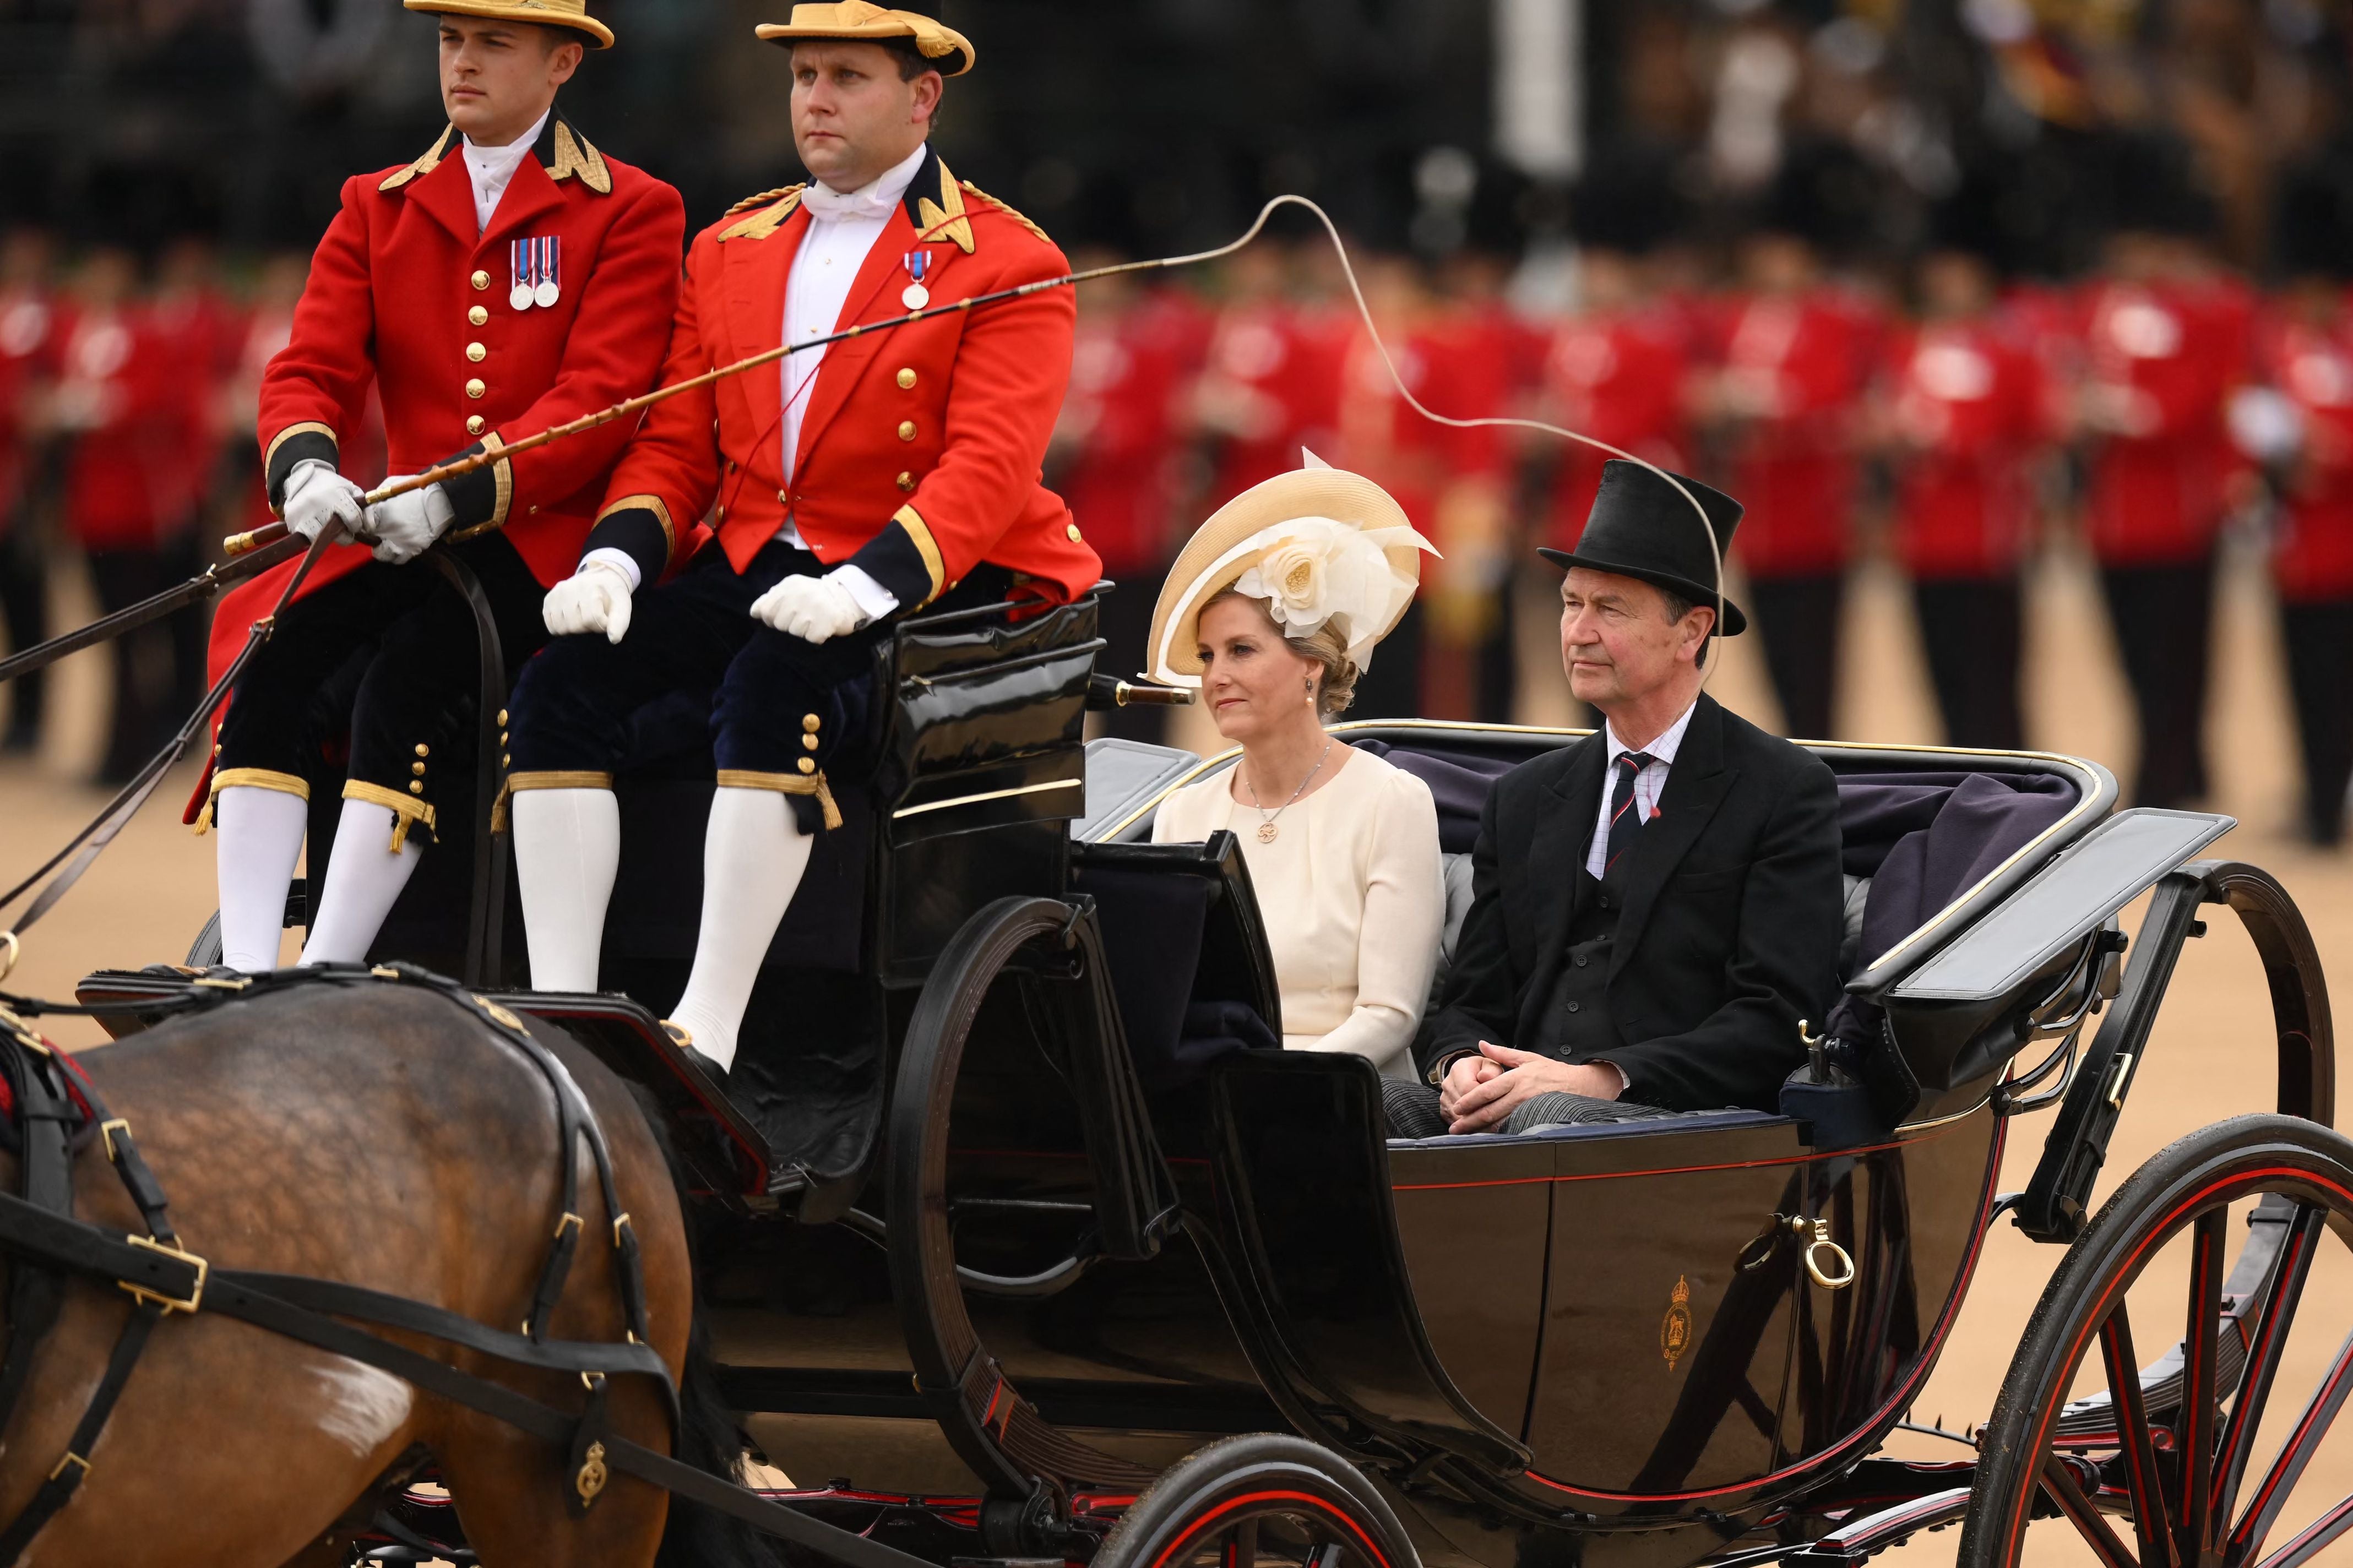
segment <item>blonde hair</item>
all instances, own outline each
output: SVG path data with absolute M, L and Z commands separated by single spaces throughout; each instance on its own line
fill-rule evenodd
M 1315 698 L 1318 715 L 1326 719 L 1337 716 L 1353 703 L 1356 684 L 1361 673 L 1356 664 L 1346 656 L 1346 640 L 1335 616 L 1314 632 L 1302 636 L 1290 636 L 1271 618 L 1268 600 L 1245 594 L 1230 586 L 1212 596 L 1201 608 L 1201 615 L 1221 601 L 1235 600 L 1250 604 L 1293 654 L 1319 667 L 1322 673 Z

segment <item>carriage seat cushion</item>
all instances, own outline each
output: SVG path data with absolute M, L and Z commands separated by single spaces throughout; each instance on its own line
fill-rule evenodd
M 1767 1125 L 1787 1119 L 1752 1109 L 1730 1108 L 1718 1110 L 1668 1113 L 1628 1121 L 1554 1123 L 1508 1139 L 1510 1143 L 1632 1137 Z M 1493 1148 L 1507 1141 L 1492 1133 L 1474 1133 L 1462 1135 L 1447 1134 L 1421 1139 L 1388 1139 L 1391 1149 Z

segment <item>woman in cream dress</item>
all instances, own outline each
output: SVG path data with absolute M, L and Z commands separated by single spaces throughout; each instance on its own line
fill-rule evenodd
M 1267 932 L 1280 989 L 1286 1049 L 1355 1052 L 1390 1078 L 1413 1079 L 1411 1047 L 1437 963 L 1445 905 L 1434 800 L 1422 781 L 1325 732 L 1324 721 L 1346 709 L 1356 677 L 1412 597 L 1426 544 L 1387 493 L 1362 477 L 1317 465 L 1263 482 L 1219 509 L 1182 552 L 1155 608 L 1150 650 L 1155 678 L 1195 687 L 1223 738 L 1242 747 L 1235 766 L 1171 794 L 1155 815 L 1155 842 L 1193 842 L 1225 828 L 1239 837 Z

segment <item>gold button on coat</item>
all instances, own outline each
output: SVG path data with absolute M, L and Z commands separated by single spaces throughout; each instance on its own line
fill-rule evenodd
M 902 421 L 898 427 L 897 433 L 900 440 L 910 442 L 915 438 L 917 428 L 913 421 Z
M 804 774 L 813 774 L 816 771 L 816 765 L 812 759 L 805 757 L 798 761 L 797 767 L 799 772 Z
M 805 750 L 813 752 L 819 748 L 820 742 L 818 737 L 814 734 L 805 734 L 802 741 Z
M 425 786 L 421 781 L 413 781 L 408 787 L 411 794 L 420 795 L 424 793 Z
M 415 749 L 415 754 L 421 759 L 430 756 L 429 746 L 424 743 L 418 743 Z
M 502 727 L 509 723 L 509 710 L 501 710 L 498 715 L 498 721 Z
M 896 478 L 897 486 L 903 492 L 912 492 L 916 487 L 916 481 L 911 472 L 902 471 Z
M 412 773 L 420 778 L 427 773 L 427 764 L 421 762 L 412 764 Z
M 1067 537 L 1073 542 L 1082 541 L 1082 533 L 1080 528 L 1073 522 L 1066 527 Z
M 480 304 L 470 309 L 468 315 L 469 323 L 478 327 L 487 324 L 489 318 L 489 312 L 487 308 Z
M 491 275 L 485 270 L 476 270 L 471 275 L 470 280 L 472 288 L 479 291 L 486 290 L 491 287 Z
M 902 367 L 896 374 L 896 383 L 902 389 L 912 389 L 916 385 L 918 377 L 915 371 L 910 367 Z
M 487 392 L 486 383 L 478 378 L 469 380 L 465 388 L 467 395 L 472 399 L 481 399 Z
M 486 421 L 481 416 L 474 416 L 468 418 L 466 426 L 469 435 L 480 436 L 486 427 Z
M 804 731 L 814 734 L 821 728 L 821 721 L 818 714 L 806 714 L 802 721 Z
M 466 350 L 466 355 L 469 361 L 479 363 L 487 358 L 487 348 L 481 343 L 478 342 L 469 344 Z

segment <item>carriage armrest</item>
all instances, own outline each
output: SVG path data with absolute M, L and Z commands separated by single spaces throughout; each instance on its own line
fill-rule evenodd
M 1200 757 L 1187 750 L 1113 737 L 1089 742 L 1085 752 L 1086 810 L 1084 817 L 1071 824 L 1072 839 L 1083 842 L 1104 838 L 1198 765 Z M 1149 830 L 1141 820 L 1134 826 L 1142 833 Z
M 2112 816 L 2063 853 L 1985 917 L 1884 989 L 1857 990 L 1898 1003 L 1936 1004 L 2004 1001 L 2139 895 L 2237 825 L 2233 818 L 2213 814 L 2135 808 Z

